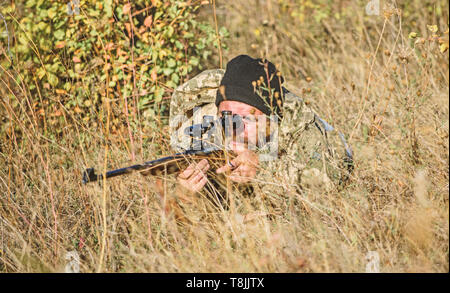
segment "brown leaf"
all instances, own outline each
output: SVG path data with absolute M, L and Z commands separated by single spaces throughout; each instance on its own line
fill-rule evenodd
M 61 42 L 57 42 L 55 45 L 55 48 L 58 49 L 65 47 L 65 43 L 66 45 L 65 41 L 59 41 Z
M 76 63 L 80 63 L 81 61 L 81 59 L 79 57 L 75 56 L 73 58 L 73 62 Z
M 82 108 L 81 110 L 77 105 L 74 109 L 74 112 L 78 114 L 83 112 Z
M 144 21 L 144 25 L 147 27 L 151 27 L 152 23 L 153 20 L 151 15 L 149 16 L 147 16 Z
M 151 78 L 154 83 L 157 79 L 157 75 L 156 70 L 152 70 L 151 74 Z
M 130 23 L 126 23 L 124 24 L 127 31 L 129 37 L 131 38 L 131 27 Z
M 59 109 L 57 110 L 50 115 L 53 117 L 58 117 L 62 115 L 62 113 Z

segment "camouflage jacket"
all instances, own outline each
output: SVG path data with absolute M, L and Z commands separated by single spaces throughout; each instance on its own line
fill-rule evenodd
M 274 160 L 261 162 L 261 168 L 252 184 L 258 184 L 261 189 L 272 194 L 282 194 L 285 187 L 290 186 L 302 191 L 311 190 L 318 192 L 325 192 L 330 191 L 346 182 L 352 169 L 353 157 L 351 148 L 347 144 L 343 135 L 316 114 L 306 105 L 302 99 L 283 88 L 284 92 L 283 117 L 278 127 L 278 157 Z M 170 121 L 172 134 L 176 137 L 180 137 L 183 129 L 193 123 L 200 123 L 202 115 L 217 116 L 217 108 L 215 104 L 216 93 L 224 72 L 222 68 L 212 70 L 206 70 L 177 88 L 172 96 L 170 108 Z M 178 151 L 186 147 L 175 138 L 171 145 Z M 188 119 L 184 121 L 176 121 L 175 116 L 187 114 Z M 201 107 L 198 112 L 194 115 L 193 111 L 194 107 Z

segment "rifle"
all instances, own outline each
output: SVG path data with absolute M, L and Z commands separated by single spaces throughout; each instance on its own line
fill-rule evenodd
M 106 172 L 105 179 L 131 173 L 135 171 L 139 171 L 144 175 L 150 175 L 155 176 L 165 174 L 172 174 L 178 172 L 188 164 L 190 159 L 216 158 L 218 160 L 224 160 L 220 155 L 223 151 L 224 147 L 220 145 L 211 143 L 217 133 L 221 133 L 223 136 L 228 137 L 240 134 L 243 130 L 243 123 L 242 118 L 238 115 L 232 115 L 231 111 L 222 111 L 222 117 L 216 120 L 211 116 L 204 116 L 201 124 L 197 124 L 185 128 L 184 133 L 191 138 L 189 150 L 165 157 L 150 161 Z M 91 182 L 103 180 L 103 174 L 96 174 L 94 168 L 87 168 L 83 173 L 82 183 L 85 184 Z M 208 140 L 202 140 L 203 134 L 207 134 Z M 216 126 L 220 127 L 222 131 L 217 132 Z

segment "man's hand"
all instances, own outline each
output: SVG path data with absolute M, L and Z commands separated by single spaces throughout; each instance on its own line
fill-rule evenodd
M 244 151 L 239 153 L 237 157 L 228 163 L 221 167 L 216 170 L 217 175 L 225 172 L 232 171 L 229 178 L 233 181 L 239 183 L 245 183 L 251 181 L 256 175 L 259 162 L 258 156 L 256 153 L 249 150 Z
M 198 192 L 203 188 L 207 181 L 206 173 L 210 166 L 207 160 L 203 159 L 198 163 L 194 163 L 190 164 L 187 168 L 178 175 L 177 179 L 178 183 L 186 189 L 194 193 Z

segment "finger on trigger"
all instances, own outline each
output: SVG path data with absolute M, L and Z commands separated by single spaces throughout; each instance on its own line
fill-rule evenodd
M 239 161 L 236 159 L 233 160 L 227 163 L 223 166 L 216 170 L 216 173 L 219 174 L 230 171 L 231 170 L 238 168 L 239 164 Z

